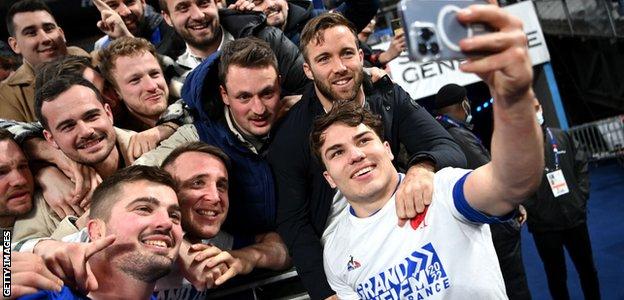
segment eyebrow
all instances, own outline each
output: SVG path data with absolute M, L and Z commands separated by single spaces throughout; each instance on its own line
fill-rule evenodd
M 331 146 L 324 151 L 324 155 L 327 155 L 328 152 L 332 151 L 341 147 L 342 147 L 343 144 L 342 143 L 338 143 Z M 372 133 L 371 131 L 367 129 L 367 130 L 356 135 L 351 139 L 353 140 L 357 140 L 366 135 Z
M 94 108 L 87 111 L 82 114 L 81 118 L 85 118 L 95 113 L 99 113 L 100 111 L 100 109 L 98 108 Z M 64 126 L 73 122 L 75 121 L 72 119 L 68 119 L 59 123 L 55 128 L 56 130 L 60 130 L 60 128 Z
M 133 206 L 141 203 L 145 203 L 158 206 L 161 202 L 157 198 L 153 197 L 141 197 L 134 200 L 127 205 L 126 204 L 126 208 L 129 208 Z M 167 208 L 170 210 L 172 209 L 175 210 L 180 210 L 180 206 L 176 203 Z

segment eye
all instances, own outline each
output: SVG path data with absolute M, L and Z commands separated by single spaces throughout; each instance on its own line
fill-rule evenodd
M 115 10 L 119 6 L 117 1 L 113 1 L 106 3 L 111 9 Z
M 30 169 L 29 168 L 29 164 L 27 163 L 21 163 L 23 164 L 19 164 L 18 168 L 22 170 Z
M 364 145 L 371 141 L 371 138 L 365 137 L 363 138 L 358 141 L 358 145 Z
M 194 188 L 200 188 L 204 186 L 205 185 L 205 181 L 201 179 L 196 179 L 191 182 L 191 187 Z
M 184 4 L 180 4 L 175 7 L 175 10 L 178 12 L 184 13 L 184 12 L 188 11 L 189 6 L 188 3 L 182 3 Z
M 149 74 L 151 78 L 159 78 L 161 76 L 161 72 L 157 71 L 151 71 L 153 72 L 149 72 L 151 73 Z
M 43 26 L 43 30 L 47 33 L 51 32 L 56 29 L 56 26 L 53 24 L 46 24 Z
M 344 152 L 344 151 L 340 149 L 330 153 L 329 158 L 332 159 L 339 156 L 343 154 Z
M 136 85 L 140 82 L 140 78 L 136 77 L 137 78 L 131 78 L 129 81 L 130 84 L 132 85 Z
M 144 205 L 140 205 L 142 206 L 137 206 L 134 210 L 138 213 L 142 215 L 150 214 L 153 210 L 150 206 Z
M 218 192 L 226 193 L 228 190 L 228 185 L 227 181 L 219 181 L 217 184 L 217 189 L 220 191 Z
M 63 126 L 59 129 L 60 131 L 65 133 L 69 132 L 73 130 L 75 126 L 75 124 L 69 124 L 64 126 Z
M 28 36 L 34 36 L 36 35 L 36 31 L 34 30 L 27 30 L 23 32 L 23 35 Z
M 329 57 L 327 56 L 323 56 L 319 58 L 318 58 L 317 62 L 320 63 L 325 63 L 329 61 Z
M 211 1 L 198 1 L 197 4 L 197 6 L 202 7 L 202 8 L 209 7 L 211 3 Z
M 169 214 L 169 216 L 175 224 L 180 224 L 181 222 L 181 213 L 178 211 L 174 211 Z

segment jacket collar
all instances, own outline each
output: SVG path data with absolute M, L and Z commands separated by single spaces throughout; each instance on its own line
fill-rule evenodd
M 300 31 L 299 27 L 303 27 L 308 20 L 312 17 L 313 5 L 311 1 L 298 1 L 294 0 L 292 1 L 288 1 L 288 14 L 284 30 L 284 32 L 288 32 L 294 30 Z
M 16 71 L 13 75 L 8 78 L 6 82 L 10 86 L 25 85 L 29 85 L 33 84 L 35 79 L 34 70 L 30 64 L 25 60 L 23 60 L 23 64 Z

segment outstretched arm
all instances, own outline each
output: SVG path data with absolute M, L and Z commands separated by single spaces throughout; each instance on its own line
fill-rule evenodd
M 534 95 L 532 88 L 532 65 L 528 56 L 527 39 L 523 31 L 522 22 L 495 5 L 475 5 L 458 13 L 458 19 L 464 23 L 483 22 L 499 31 L 489 34 L 465 39 L 460 42 L 461 51 L 470 52 L 474 51 L 492 53 L 483 57 L 473 58 L 461 66 L 462 71 L 476 73 L 487 83 L 494 98 L 494 130 L 492 140 L 492 161 L 474 171 L 467 177 L 464 187 L 464 194 L 469 204 L 474 208 L 489 215 L 500 216 L 510 212 L 536 189 L 540 183 L 544 163 L 542 135 L 535 118 L 535 112 L 533 107 Z

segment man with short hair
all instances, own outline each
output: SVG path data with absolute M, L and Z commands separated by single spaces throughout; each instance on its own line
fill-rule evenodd
M 105 104 L 99 91 L 92 83 L 81 77 L 75 76 L 60 76 L 49 81 L 39 90 L 36 96 L 36 112 L 44 129 L 44 135 L 47 141 L 55 148 L 59 149 L 72 161 L 92 167 L 101 178 L 106 178 L 119 169 L 130 164 L 126 149 L 130 139 L 134 133 L 114 128 L 112 124 L 112 116 L 109 106 Z M 49 206 L 42 197 L 38 196 L 35 201 L 35 209 L 17 223 L 29 224 L 18 228 L 17 225 L 13 240 L 18 244 L 15 249 L 22 251 L 32 248 L 37 242 L 37 238 L 50 237 L 56 229 L 56 236 L 62 236 L 75 231 L 75 216 L 62 219 L 52 212 Z M 88 203 L 82 206 L 74 208 L 80 215 L 89 204 Z M 45 171 L 52 172 L 60 172 L 54 168 Z
M 218 10 L 215 0 L 159 0 L 164 20 L 183 38 L 186 44 L 186 51 L 176 59 L 176 63 L 188 71 L 192 70 L 211 55 L 222 48 L 226 42 L 243 37 L 254 36 L 268 42 L 275 53 L 279 63 L 279 73 L 283 78 L 281 84 L 284 95 L 300 94 L 301 89 L 307 81 L 302 69 L 303 60 L 296 46 L 278 29 L 266 25 L 264 15 L 257 13 L 247 13 L 243 14 L 238 11 L 230 10 Z M 177 80 L 181 85 L 184 81 L 186 73 Z
M 26 214 L 32 209 L 32 196 L 34 187 L 33 178 L 29 166 L 27 158 L 14 140 L 12 134 L 4 129 L 0 129 L 0 228 L 5 229 L 12 229 L 16 218 Z
M 383 139 L 390 141 L 393 154 L 397 157 L 402 144 L 410 157 L 409 162 L 395 162 L 398 166 L 409 167 L 405 183 L 399 189 L 397 213 L 403 222 L 421 212 L 431 199 L 433 170 L 448 166 L 464 166 L 465 160 L 459 148 L 448 134 L 427 112 L 414 102 L 406 92 L 386 76 L 373 84 L 368 76 L 363 73 L 363 55 L 358 46 L 356 32 L 342 15 L 330 13 L 321 15 L 308 22 L 301 35 L 300 48 L 305 59 L 304 72 L 314 83 L 307 86 L 300 101 L 293 106 L 277 130 L 269 151 L 268 158 L 275 175 L 278 203 L 277 221 L 278 231 L 284 240 L 307 290 L 314 299 L 323 299 L 335 294 L 327 283 L 322 266 L 322 249 L 320 239 L 324 231 L 333 228 L 332 218 L 345 208 L 345 201 L 334 201 L 335 191 L 326 182 L 322 174 L 322 166 L 314 157 L 307 146 L 313 119 L 323 115 L 331 109 L 333 103 L 340 100 L 354 101 L 382 115 L 386 134 Z
M 39 0 L 23 0 L 13 4 L 9 9 L 6 18 L 6 24 L 9 35 L 8 43 L 15 53 L 22 55 L 24 62 L 20 68 L 0 84 L 0 118 L 31 122 L 36 121 L 34 105 L 34 85 L 35 77 L 34 70 L 43 63 L 68 54 L 89 56 L 84 50 L 74 47 L 67 47 L 63 31 L 57 24 L 49 8 Z
M 182 268 L 183 274 L 195 287 L 209 287 L 213 285 L 219 285 L 235 275 L 249 273 L 256 268 L 281 270 L 289 266 L 290 262 L 285 246 L 277 234 L 273 232 L 257 234 L 251 237 L 255 244 L 245 246 L 248 242 L 223 231 L 222 225 L 228 216 L 230 202 L 228 194 L 232 192 L 229 178 L 233 175 L 231 161 L 225 153 L 216 147 L 200 142 L 191 142 L 177 148 L 167 156 L 162 165 L 163 169 L 171 174 L 178 184 L 179 188 L 178 196 L 182 213 L 182 226 L 186 233 L 185 240 L 194 243 L 209 244 L 218 248 L 212 251 L 214 256 L 226 256 L 218 250 L 226 251 L 232 255 L 227 259 L 222 259 L 228 267 L 227 271 L 217 277 L 198 276 L 188 271 L 194 269 L 193 264 L 186 265 Z M 160 298 L 165 298 L 172 293 L 185 294 L 178 291 L 165 291 L 172 288 L 179 288 L 181 279 L 178 273 L 177 280 L 175 276 L 158 285 Z M 187 253 L 192 258 L 199 252 L 194 248 L 189 250 L 183 243 L 182 252 Z M 215 267 L 217 263 L 211 263 L 208 268 Z M 190 260 L 182 260 L 184 265 Z M 190 286 L 181 287 L 188 290 Z
M 104 180 L 94 192 L 93 202 L 86 227 L 90 243 L 68 243 L 51 240 L 40 241 L 34 252 L 40 253 L 48 264 L 56 267 L 51 269 L 56 275 L 62 277 L 67 284 L 59 294 L 71 297 L 82 297 L 87 296 L 91 299 L 151 299 L 157 281 L 171 271 L 177 258 L 183 234 L 181 226 L 181 214 L 176 195 L 176 184 L 170 175 L 156 167 L 134 166 L 120 170 Z M 38 296 L 59 295 L 50 291 L 41 291 Z

